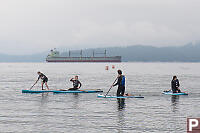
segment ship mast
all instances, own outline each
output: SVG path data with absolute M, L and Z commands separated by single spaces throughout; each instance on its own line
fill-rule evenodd
M 82 59 L 82 48 L 80 52 L 80 53 Z
M 71 53 L 69 49 L 69 58 L 71 54 Z
M 95 53 L 93 49 L 93 58 L 95 55 Z

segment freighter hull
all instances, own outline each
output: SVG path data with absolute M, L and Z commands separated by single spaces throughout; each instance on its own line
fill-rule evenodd
M 107 56 L 106 53 L 106 49 L 105 52 L 103 54 L 105 55 L 101 57 L 96 57 L 95 54 L 94 50 L 93 52 L 93 56 L 83 56 L 82 51 L 81 49 L 80 56 L 74 56 L 76 57 L 71 56 L 71 52 L 69 50 L 69 56 L 61 56 L 57 50 L 55 49 L 50 51 L 52 52 L 47 56 L 46 61 L 49 62 L 121 62 L 121 56 Z M 101 54 L 103 53 L 99 53 L 97 54 Z
M 46 61 L 49 62 L 121 62 L 121 56 L 118 56 L 114 57 L 50 57 L 48 58 L 47 56 Z

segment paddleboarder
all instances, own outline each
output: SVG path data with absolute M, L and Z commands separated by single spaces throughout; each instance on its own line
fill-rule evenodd
M 42 90 L 44 90 L 43 87 L 44 83 L 49 91 L 49 88 L 47 84 L 48 80 L 47 76 L 46 76 L 42 73 L 38 71 L 37 74 L 39 75 L 38 78 L 35 83 L 31 88 L 32 90 L 32 88 L 36 83 L 37 85 L 37 83 L 39 80 L 40 78 L 42 81 L 41 86 L 42 84 Z
M 76 74 L 75 78 L 71 78 L 70 81 L 73 82 L 73 88 L 69 88 L 68 90 L 76 90 L 80 89 L 82 85 L 80 81 L 78 80 L 78 76 Z
M 125 90 L 125 77 L 126 76 L 122 75 L 122 71 L 120 70 L 116 71 L 118 72 L 117 82 L 113 85 L 111 86 L 115 86 L 118 85 L 117 96 L 124 96 Z
M 177 76 L 173 76 L 173 78 L 171 82 L 171 88 L 173 93 L 181 93 L 181 90 L 179 88 L 180 84 L 179 83 L 179 79 L 178 81 Z

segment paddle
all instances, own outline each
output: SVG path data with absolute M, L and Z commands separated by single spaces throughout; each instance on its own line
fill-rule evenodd
M 33 86 L 28 90 L 31 90 L 37 83 L 38 82 L 34 83 Z
M 119 77 L 117 77 L 108 91 L 105 96 L 106 97 L 109 92 L 113 86 L 113 85 L 116 81 L 118 78 Z

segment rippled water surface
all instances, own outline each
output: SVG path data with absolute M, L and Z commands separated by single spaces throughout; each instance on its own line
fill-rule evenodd
M 0 82 L 0 132 L 10 132 L 21 133 L 34 132 L 48 133 L 71 132 L 113 132 L 122 133 L 127 132 L 142 133 L 146 132 L 167 133 L 171 132 L 178 133 L 186 132 L 186 117 L 200 117 L 200 70 L 200 63 L 115 63 L 42 63 L 0 63 L 0 73 L 1 77 Z M 51 93 L 39 94 L 22 94 L 21 90 L 30 88 L 37 78 L 37 71 L 41 71 L 48 76 L 50 89 L 61 89 L 73 87 L 69 80 L 73 76 L 78 75 L 83 85 L 81 89 L 102 89 L 106 93 L 117 75 L 116 73 L 117 69 L 122 69 L 123 73 L 126 77 L 126 92 L 137 95 L 141 94 L 146 98 L 142 99 L 107 99 L 97 98 L 97 94 L 55 94 Z M 160 94 L 162 91 L 170 88 L 170 82 L 173 75 L 177 75 L 181 84 L 181 88 L 189 93 L 189 96 L 169 96 Z M 116 94 L 117 87 L 111 89 L 110 94 Z M 32 89 L 40 91 L 40 83 Z M 108 71 L 104 70 L 107 64 L 110 68 Z M 115 64 L 115 70 L 110 67 Z

